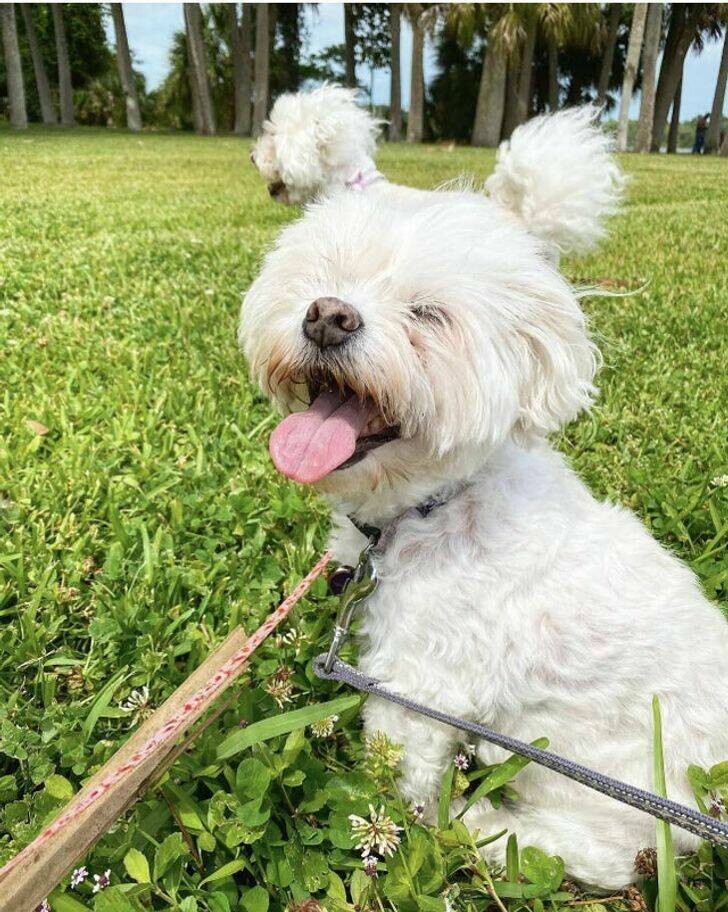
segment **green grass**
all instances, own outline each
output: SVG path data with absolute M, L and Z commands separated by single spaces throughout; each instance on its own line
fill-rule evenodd
M 268 244 L 295 213 L 272 204 L 248 161 L 248 144 L 232 139 L 87 131 L 0 133 L 0 530 L 0 863 L 24 846 L 67 796 L 117 748 L 143 713 L 119 709 L 134 688 L 148 687 L 155 707 L 238 622 L 252 630 L 311 564 L 325 542 L 326 515 L 313 496 L 274 475 L 265 448 L 272 421 L 268 406 L 250 386 L 234 339 L 240 300 Z M 216 747 L 245 721 L 259 721 L 281 712 L 265 689 L 281 662 L 292 669 L 292 709 L 335 698 L 337 690 L 314 679 L 308 661 L 323 648 L 334 608 L 320 586 L 291 622 L 304 640 L 283 647 L 265 646 L 252 666 L 249 687 L 175 767 L 167 782 L 144 799 L 86 860 L 93 873 L 111 868 L 114 887 L 93 898 L 88 883 L 73 894 L 87 907 L 103 912 L 150 908 L 210 912 L 281 910 L 314 894 L 332 911 L 393 903 L 397 909 L 442 910 L 444 890 L 461 910 L 487 907 L 491 875 L 510 911 L 561 901 L 558 863 L 525 846 L 520 855 L 530 891 L 483 868 L 460 824 L 437 834 L 416 824 L 400 805 L 389 768 L 364 769 L 355 707 L 341 714 L 335 737 L 316 739 L 295 731 L 221 762 Z M 725 600 L 727 584 L 728 489 L 712 481 L 727 472 L 725 345 L 728 310 L 728 161 L 707 158 L 625 157 L 632 180 L 629 201 L 600 253 L 564 266 L 573 280 L 641 293 L 585 301 L 605 355 L 600 403 L 558 441 L 597 495 L 627 504 L 696 571 L 711 597 Z M 465 171 L 484 177 L 494 165 L 492 151 L 402 146 L 382 149 L 381 168 L 395 181 L 427 188 Z M 348 832 L 347 814 L 365 813 L 369 800 L 382 804 L 409 831 L 385 878 L 364 879 Z M 713 909 L 728 874 L 728 855 L 707 849 L 683 862 L 678 897 L 683 909 Z M 728 785 L 721 771 L 692 771 L 706 801 Z M 148 858 L 153 886 L 134 883 L 145 875 L 139 852 Z

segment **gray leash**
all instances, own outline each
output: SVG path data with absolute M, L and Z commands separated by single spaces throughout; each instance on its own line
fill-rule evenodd
M 722 822 L 676 802 L 602 774 L 553 753 L 492 730 L 481 724 L 461 719 L 424 705 L 386 689 L 377 680 L 363 674 L 337 658 L 322 653 L 314 661 L 314 670 L 319 678 L 345 683 L 360 691 L 368 693 L 440 722 L 476 736 L 567 777 L 614 799 L 688 831 L 715 845 L 728 848 L 728 825 Z

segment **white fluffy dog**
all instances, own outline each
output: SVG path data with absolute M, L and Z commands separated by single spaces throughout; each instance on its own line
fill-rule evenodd
M 356 90 L 328 84 L 310 91 L 281 95 L 276 101 L 251 154 L 251 159 L 267 183 L 271 197 L 282 203 L 295 204 L 307 201 L 318 195 L 344 187 L 362 189 L 382 178 L 373 161 L 380 123 L 356 103 Z
M 376 184 L 364 194 L 343 190 L 309 207 L 302 218 L 284 230 L 244 300 L 240 337 L 253 374 L 286 416 L 271 437 L 271 452 L 279 471 L 303 483 L 313 483 L 331 502 L 335 518 L 333 544 L 337 558 L 352 564 L 365 541 L 346 516 L 383 528 L 395 520 L 391 539 L 377 561 L 380 585 L 364 609 L 360 666 L 391 689 L 455 715 L 479 721 L 527 741 L 546 735 L 556 752 L 635 785 L 652 788 L 651 699 L 657 693 L 662 705 L 668 794 L 694 805 L 685 773 L 690 762 L 706 766 L 728 757 L 728 623 L 702 594 L 692 573 L 657 543 L 627 509 L 596 501 L 546 439 L 592 403 L 599 360 L 574 290 L 553 265 L 554 249 L 585 249 L 602 234 L 601 216 L 616 206 L 620 177 L 587 113 L 576 111 L 534 121 L 515 131 L 488 183 L 492 198 L 465 190 L 425 193 Z M 619 888 L 634 880 L 634 853 L 655 842 L 655 821 L 648 816 L 532 764 L 516 777 L 519 800 L 494 808 L 486 801 L 467 812 L 466 823 L 482 833 L 515 830 L 520 841 L 562 856 L 572 877 L 605 888 Z M 433 802 L 458 745 L 458 732 L 371 697 L 365 706 L 365 724 L 404 745 L 402 788 L 414 803 Z M 504 752 L 480 743 L 477 756 L 486 764 L 503 760 Z M 678 850 L 689 850 L 697 840 L 675 829 Z M 412 508 L 433 498 L 442 503 L 425 515 Z M 502 841 L 484 849 L 502 861 Z

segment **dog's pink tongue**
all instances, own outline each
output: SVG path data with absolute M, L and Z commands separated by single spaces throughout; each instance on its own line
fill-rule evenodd
M 361 402 L 354 394 L 342 402 L 337 394 L 331 392 L 320 394 L 306 411 L 291 414 L 280 423 L 271 436 L 269 446 L 270 454 L 277 469 L 286 476 L 301 483 L 313 483 L 318 481 L 354 455 L 357 440 L 371 416 L 372 406 Z

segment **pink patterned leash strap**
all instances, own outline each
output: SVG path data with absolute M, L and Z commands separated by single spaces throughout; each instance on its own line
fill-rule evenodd
M 311 570 L 257 630 L 247 639 L 245 643 L 202 687 L 189 698 L 180 711 L 173 716 L 159 729 L 126 761 L 108 773 L 103 780 L 56 819 L 27 846 L 0 870 L 0 881 L 40 847 L 91 806 L 133 770 L 141 764 L 161 746 L 182 731 L 190 718 L 200 707 L 240 673 L 252 654 L 270 634 L 287 616 L 325 569 L 331 558 L 331 553 L 326 551 Z

